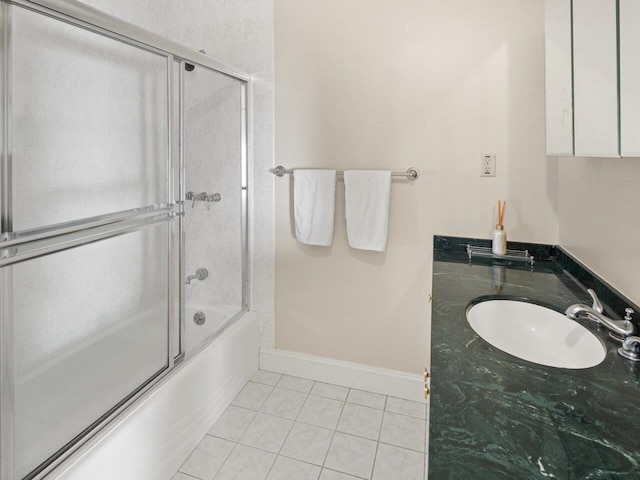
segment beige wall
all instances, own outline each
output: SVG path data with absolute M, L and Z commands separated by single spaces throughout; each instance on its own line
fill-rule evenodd
M 559 204 L 560 244 L 578 259 L 635 303 L 640 303 L 640 222 L 640 190 L 637 183 L 640 178 L 640 158 L 615 159 L 609 158 L 561 158 L 559 170 Z
M 428 364 L 432 243 L 433 234 L 489 237 L 495 223 L 495 200 L 507 199 L 506 227 L 511 240 L 557 243 L 557 160 L 544 157 L 544 38 L 543 3 L 538 0 L 487 0 L 479 3 L 460 0 L 275 0 L 276 115 L 276 163 L 291 168 L 376 168 L 403 171 L 412 165 L 420 169 L 423 176 L 415 183 L 399 180 L 393 182 L 389 242 L 386 254 L 351 250 L 346 243 L 343 182 L 338 182 L 334 245 L 330 248 L 298 245 L 292 233 L 290 178 L 276 179 L 276 347 L 418 374 Z M 497 178 L 480 178 L 480 153 L 497 153 Z

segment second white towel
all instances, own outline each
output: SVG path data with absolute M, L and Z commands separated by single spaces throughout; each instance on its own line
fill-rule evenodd
M 359 249 L 383 252 L 386 248 L 388 235 L 391 185 L 391 171 L 384 171 L 353 170 L 344 172 L 345 192 L 345 210 L 348 242 L 351 247 Z
M 294 173 L 294 214 L 296 238 L 300 243 L 319 246 L 331 246 L 334 228 L 336 170 L 296 169 Z

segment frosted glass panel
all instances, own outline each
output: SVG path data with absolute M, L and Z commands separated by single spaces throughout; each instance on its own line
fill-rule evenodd
M 167 58 L 16 7 L 12 19 L 12 134 L 14 231 L 23 230 L 160 203 L 167 203 L 167 156 L 168 136 L 167 105 Z
M 186 305 L 186 334 L 185 345 L 187 354 L 219 328 L 242 308 L 242 249 L 241 236 L 242 206 L 242 110 L 240 82 L 222 75 L 197 66 L 193 70 L 184 72 L 185 170 L 186 191 L 198 195 L 207 195 L 205 200 L 187 199 L 185 203 L 185 234 L 186 238 L 185 265 L 187 275 L 194 275 L 198 269 L 205 268 L 209 276 L 203 280 L 193 280 L 185 287 Z M 196 312 L 203 312 L 206 316 L 205 324 L 199 325 L 193 321 Z M 212 200 L 211 195 L 219 194 L 219 201 Z
M 168 224 L 160 224 L 141 231 L 23 262 L 3 269 L 3 278 L 13 291 L 14 368 L 15 376 L 14 424 L 14 454 L 15 478 L 21 478 L 71 440 L 158 372 L 168 368 Z

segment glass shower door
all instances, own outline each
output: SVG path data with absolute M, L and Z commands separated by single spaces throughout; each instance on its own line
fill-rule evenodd
M 184 323 L 185 353 L 190 354 L 241 312 L 246 306 L 245 274 L 246 216 L 246 191 L 245 148 L 246 142 L 244 84 L 238 80 L 200 66 L 185 64 L 181 73 L 183 89 L 185 193 L 184 211 L 185 255 L 185 281 L 184 285 L 185 311 Z
M 10 63 L 10 136 L 5 135 L 2 237 L 0 241 L 0 315 L 2 480 L 41 478 L 77 441 L 122 410 L 127 403 L 173 366 L 176 354 L 173 339 L 175 317 L 177 228 L 170 135 L 171 56 L 104 36 L 20 7 L 1 5 L 10 10 L 11 42 L 2 46 Z

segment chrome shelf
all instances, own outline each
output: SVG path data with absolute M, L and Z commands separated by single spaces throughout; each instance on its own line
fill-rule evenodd
M 489 247 L 474 246 L 468 243 L 466 248 L 470 263 L 473 257 L 482 258 L 486 258 L 517 261 L 527 263 L 533 266 L 535 262 L 535 260 L 533 256 L 529 254 L 528 250 L 520 251 L 522 250 L 510 250 L 508 249 L 504 255 L 498 255 L 493 253 L 491 248 Z

